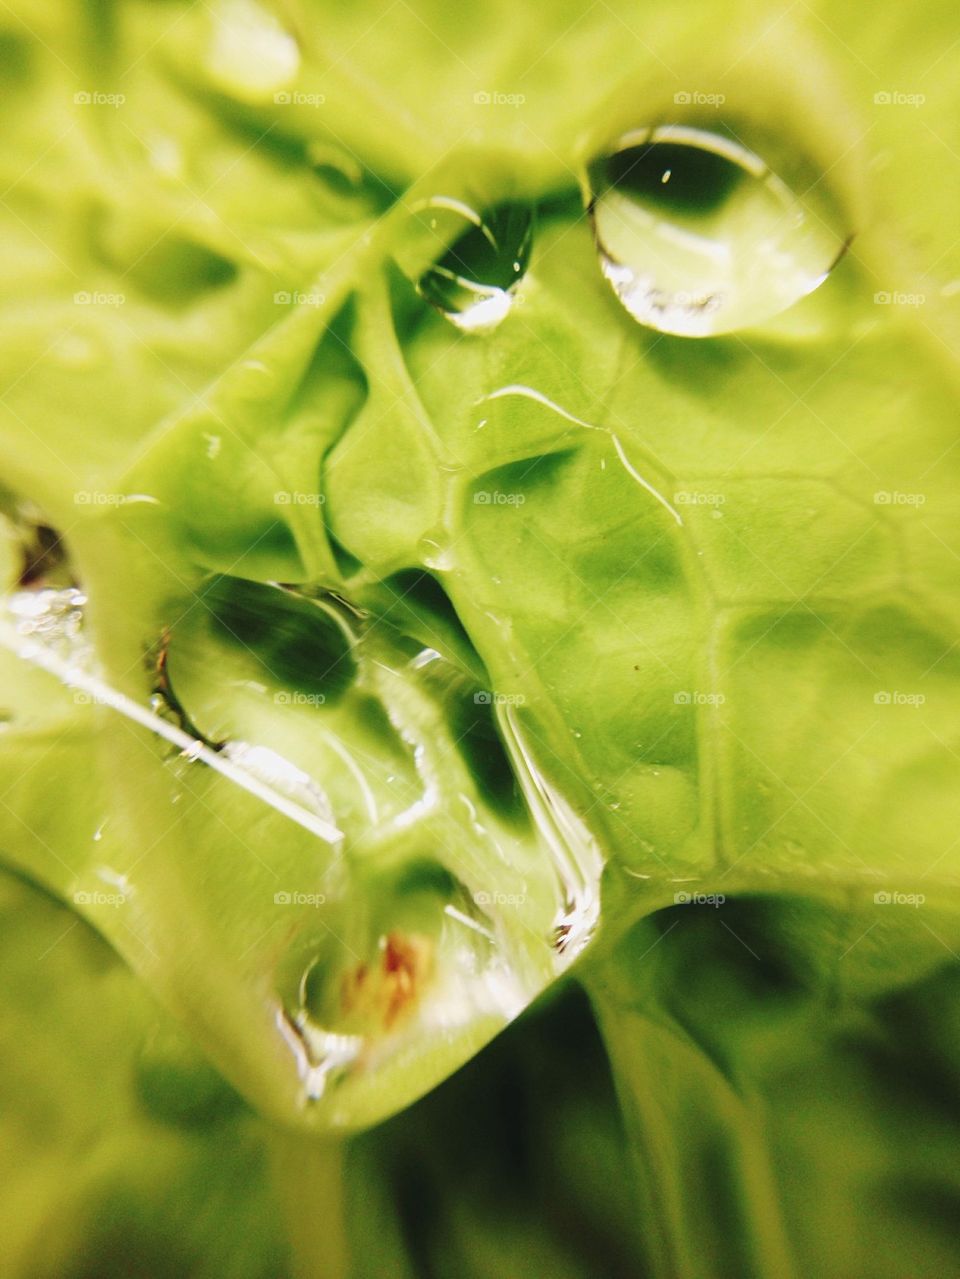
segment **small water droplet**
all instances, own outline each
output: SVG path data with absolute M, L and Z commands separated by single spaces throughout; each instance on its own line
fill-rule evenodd
M 147 160 L 151 168 L 165 179 L 180 179 L 184 176 L 185 168 L 184 155 L 179 143 L 173 136 L 157 133 L 145 139 Z
M 726 135 L 680 125 L 666 125 L 632 131 L 588 167 L 586 189 L 603 271 L 623 305 L 641 323 L 659 331 L 683 336 L 704 337 L 753 326 L 782 312 L 821 284 L 842 254 L 847 242 L 823 184 L 815 184 L 802 196 L 795 193 L 757 155 Z
M 66 335 L 54 348 L 54 354 L 61 364 L 72 368 L 88 370 L 102 363 L 103 354 L 99 345 L 89 338 L 78 334 Z
M 421 561 L 425 567 L 438 571 L 445 571 L 451 569 L 454 564 L 453 554 L 448 542 L 448 538 L 443 531 L 436 531 L 423 536 L 418 543 L 418 551 Z
M 260 359 L 247 359 L 242 361 L 239 367 L 246 385 L 256 389 L 272 387 L 276 380 L 275 374 L 272 368 Z
M 360 186 L 364 177 L 364 171 L 356 156 L 349 152 L 325 142 L 312 141 L 307 144 L 306 155 L 317 174 L 322 177 L 344 193 L 352 193 L 354 189 Z
M 415 210 L 419 225 L 412 230 L 412 251 L 401 263 L 422 296 L 463 332 L 488 332 L 506 317 L 516 300 L 516 290 L 528 267 L 532 243 L 533 213 L 526 204 L 502 203 L 482 213 L 467 204 L 449 197 L 435 196 Z

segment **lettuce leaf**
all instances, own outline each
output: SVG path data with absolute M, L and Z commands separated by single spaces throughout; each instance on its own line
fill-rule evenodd
M 63 1097 L 64 1208 L 44 1142 L 18 1131 L 13 1273 L 56 1273 L 83 1236 L 106 1274 L 122 1266 L 98 1222 L 141 1220 L 150 1239 L 184 1236 L 180 1272 L 201 1273 L 248 1213 L 257 1245 L 229 1273 L 278 1273 L 291 1264 L 274 1206 L 284 1201 L 299 1266 L 376 1273 L 590 1273 L 542 1203 L 501 1234 L 422 1141 L 450 1229 L 395 1223 L 379 1238 L 359 1202 L 401 1203 L 402 1189 L 381 1180 L 406 1121 L 455 1129 L 438 1086 L 571 969 L 594 1000 L 632 1150 L 642 1241 L 627 1240 L 629 1212 L 583 1217 L 585 1238 L 621 1232 L 625 1258 L 655 1274 L 948 1273 L 954 1261 L 951 1117 L 957 1112 L 952 997 L 957 961 L 957 372 L 959 251 L 950 216 L 960 193 L 953 10 L 810 6 L 783 14 L 764 5 L 473 7 L 468 16 L 442 3 L 12 3 L 0 12 L 4 274 L 0 284 L 0 564 L 14 597 L 39 527 L 56 530 L 86 601 L 89 679 L 71 688 L 0 649 L 0 859 L 62 905 L 12 880 L 9 947 L 10 1044 L 34 1043 L 29 1074 Z M 771 164 L 798 164 L 831 194 L 852 246 L 820 290 L 767 326 L 698 342 L 640 329 L 603 280 L 579 188 L 582 165 L 612 135 L 666 117 L 693 98 Z M 508 316 L 490 333 L 466 334 L 426 304 L 402 269 L 420 250 L 416 212 L 438 195 L 490 208 L 510 200 L 535 211 L 532 257 Z M 126 1097 L 131 1056 L 156 1018 L 195 1063 L 160 1089 L 189 1098 L 197 1071 L 231 1114 L 190 1143 L 97 1108 L 105 1069 Z M 263 785 L 255 796 L 101 702 L 98 687 L 158 714 Z M 86 940 L 55 949 L 74 1012 L 46 1002 L 27 958 L 57 920 Z M 82 1001 L 104 1013 L 95 1040 L 58 1085 L 62 1036 Z M 612 1113 L 610 1096 L 578 1117 L 577 1159 Z M 303 1234 L 311 1193 L 353 1226 Z M 415 1107 L 350 1147 L 345 1174 L 326 1140 L 385 1120 Z M 118 1170 L 156 1162 L 173 1188 L 165 1199 Z M 192 1231 L 176 1224 L 214 1179 L 217 1206 Z M 110 982 L 92 976 L 86 951 L 100 947 Z M 619 1172 L 614 1140 L 596 1161 Z

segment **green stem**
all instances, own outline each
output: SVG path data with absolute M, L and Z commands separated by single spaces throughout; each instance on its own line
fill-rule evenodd
M 349 1279 L 351 1271 L 344 1202 L 344 1148 L 342 1142 L 276 1128 L 271 1139 L 273 1182 L 286 1222 L 293 1261 L 292 1272 L 296 1279 Z

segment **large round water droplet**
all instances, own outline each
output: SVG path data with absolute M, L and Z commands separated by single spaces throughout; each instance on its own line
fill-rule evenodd
M 700 338 L 756 325 L 780 313 L 821 284 L 844 251 L 848 239 L 838 228 L 838 216 L 822 183 L 796 193 L 755 154 L 730 137 L 688 126 L 667 125 L 631 132 L 587 168 L 587 194 L 603 271 L 626 309 L 642 324 L 667 333 Z
M 268 9 L 253 0 L 219 0 L 212 13 L 212 34 L 206 58 L 206 69 L 219 88 L 240 100 L 253 104 L 290 101 L 278 93 L 294 81 L 300 69 L 300 50 L 294 37 Z
M 425 246 L 431 245 L 430 266 L 407 272 L 414 278 L 418 292 L 465 333 L 487 331 L 505 319 L 516 299 L 516 290 L 528 267 L 532 242 L 533 216 L 529 206 L 505 202 L 482 214 L 461 200 L 439 196 L 423 202 L 416 211 L 418 225 L 412 242 L 416 245 L 412 260 L 421 259 Z

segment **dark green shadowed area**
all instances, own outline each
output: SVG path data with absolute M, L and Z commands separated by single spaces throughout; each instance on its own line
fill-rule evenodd
M 703 147 L 667 142 L 650 142 L 639 146 L 628 147 L 599 162 L 594 171 L 602 180 L 601 187 L 613 187 L 623 194 L 657 207 L 664 212 L 689 216 L 707 215 L 716 211 L 727 201 L 744 177 L 743 170 L 723 156 Z

